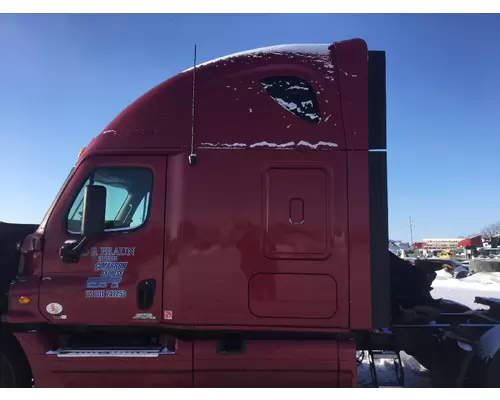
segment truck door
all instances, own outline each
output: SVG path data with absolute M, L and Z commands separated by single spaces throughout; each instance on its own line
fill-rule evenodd
M 39 310 L 51 323 L 59 324 L 112 325 L 156 324 L 161 320 L 163 248 L 166 172 L 166 156 L 98 156 L 86 159 L 78 167 L 59 202 L 54 209 L 46 226 L 42 277 L 39 298 Z M 85 251 L 76 263 L 63 263 L 59 255 L 59 250 L 66 240 L 81 240 L 80 232 L 84 189 L 87 185 L 100 185 L 106 187 L 106 228 L 104 234 L 88 243 Z

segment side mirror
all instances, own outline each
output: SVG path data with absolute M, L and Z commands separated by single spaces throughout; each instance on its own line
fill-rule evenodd
M 92 238 L 99 236 L 104 232 L 105 226 L 106 193 L 106 188 L 103 186 L 93 186 L 87 186 L 84 191 L 83 210 L 81 230 L 81 234 L 85 237 Z

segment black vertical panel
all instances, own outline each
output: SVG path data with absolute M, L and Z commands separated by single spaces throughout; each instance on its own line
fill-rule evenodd
M 389 327 L 391 322 L 391 311 L 390 302 L 391 290 L 388 245 L 389 238 L 388 229 L 387 165 L 387 155 L 385 151 L 387 146 L 386 135 L 386 70 L 385 51 L 369 51 L 368 97 L 369 131 L 369 150 L 383 150 L 381 151 L 369 151 L 369 157 L 370 241 L 371 277 L 372 299 L 372 327 L 377 328 Z
M 368 118 L 369 128 L 368 149 L 387 149 L 386 134 L 386 57 L 384 51 L 369 51 L 368 76 Z
M 390 311 L 390 280 L 389 257 L 388 243 L 389 239 L 388 230 L 388 209 L 387 186 L 387 156 L 385 152 L 368 152 L 369 177 L 370 219 L 370 251 L 371 273 L 372 305 L 372 326 L 375 328 L 389 327 L 391 322 Z

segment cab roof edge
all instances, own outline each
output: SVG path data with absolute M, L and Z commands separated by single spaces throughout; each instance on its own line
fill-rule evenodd
M 227 55 L 198 64 L 197 68 L 233 58 L 243 56 L 257 56 L 263 54 L 271 54 L 290 53 L 305 54 L 328 55 L 330 50 L 329 49 L 332 44 L 288 44 L 271 46 L 247 50 Z M 190 71 L 194 68 L 191 67 L 181 72 L 183 73 Z

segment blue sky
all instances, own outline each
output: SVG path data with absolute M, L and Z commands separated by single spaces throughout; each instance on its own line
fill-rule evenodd
M 0 220 L 11 222 L 39 222 L 76 159 L 78 151 L 126 106 L 149 89 L 191 65 L 193 44 L 197 43 L 199 62 L 243 50 L 270 45 L 293 43 L 325 43 L 357 37 L 365 39 L 371 49 L 382 49 L 387 52 L 388 104 L 388 136 L 390 231 L 391 237 L 409 240 L 408 215 L 415 220 L 414 237 L 452 237 L 477 232 L 485 225 L 500 219 L 499 210 L 500 186 L 494 177 L 500 146 L 500 44 L 500 15 L 325 15 L 0 15 L 0 165 L 3 183 L 0 198 Z

